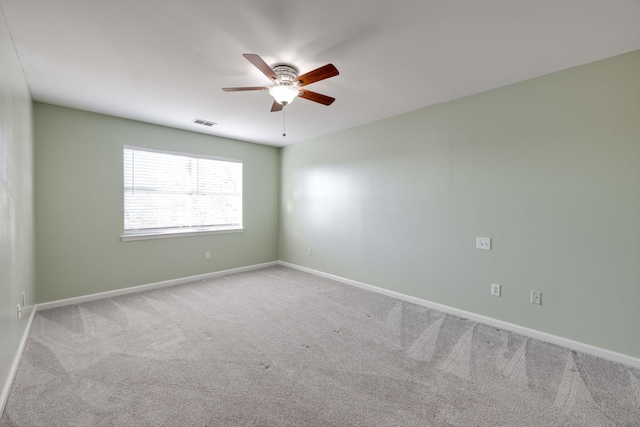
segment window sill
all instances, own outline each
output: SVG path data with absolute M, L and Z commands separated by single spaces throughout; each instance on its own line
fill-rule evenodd
M 228 228 L 230 227 L 218 227 L 216 228 L 197 229 L 189 230 L 177 230 L 165 231 L 145 232 L 126 234 L 121 236 L 121 241 L 132 241 L 139 240 L 158 239 L 182 237 L 188 237 L 215 234 L 240 233 L 244 231 L 244 228 L 239 227 Z

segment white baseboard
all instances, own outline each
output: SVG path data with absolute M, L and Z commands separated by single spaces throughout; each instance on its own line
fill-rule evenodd
M 2 389 L 0 396 L 0 417 L 2 416 L 10 391 L 12 385 L 24 350 L 29 333 L 36 311 L 36 307 L 33 306 L 26 327 L 24 331 L 17 350 L 8 376 Z
M 278 265 L 278 261 L 265 263 L 242 267 L 197 275 L 131 287 L 87 295 L 54 301 L 37 304 L 36 309 L 38 311 L 97 300 L 107 298 L 133 293 L 177 285 L 200 280 L 236 273 L 259 269 L 271 266 Z
M 561 337 L 474 313 L 414 297 L 393 291 L 345 278 L 287 262 L 279 261 L 279 265 L 288 267 L 356 287 L 388 296 L 439 311 L 468 319 L 550 343 L 626 365 L 640 368 L 640 359 L 635 357 Z

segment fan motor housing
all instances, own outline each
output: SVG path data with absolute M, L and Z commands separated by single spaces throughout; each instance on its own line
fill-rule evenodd
M 294 67 L 290 65 L 286 64 L 278 64 L 273 66 L 273 70 L 283 83 L 284 82 L 291 83 L 294 79 L 298 77 L 298 70 Z

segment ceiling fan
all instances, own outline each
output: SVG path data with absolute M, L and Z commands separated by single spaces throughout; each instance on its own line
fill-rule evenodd
M 340 74 L 333 64 L 328 64 L 309 72 L 299 76 L 296 68 L 290 65 L 285 64 L 281 64 L 271 67 L 257 54 L 244 54 L 242 55 L 273 82 L 273 86 L 257 87 L 239 87 L 223 88 L 223 90 L 228 92 L 241 91 L 268 90 L 274 101 L 272 105 L 271 112 L 280 111 L 297 97 L 313 101 L 327 106 L 332 104 L 336 100 L 334 98 L 302 88 L 305 86 Z

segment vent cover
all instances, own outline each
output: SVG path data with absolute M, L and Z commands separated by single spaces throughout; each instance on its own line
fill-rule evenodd
M 214 122 L 195 118 L 197 119 L 192 120 L 192 124 L 193 123 L 209 127 L 211 127 L 218 123 L 216 123 Z

